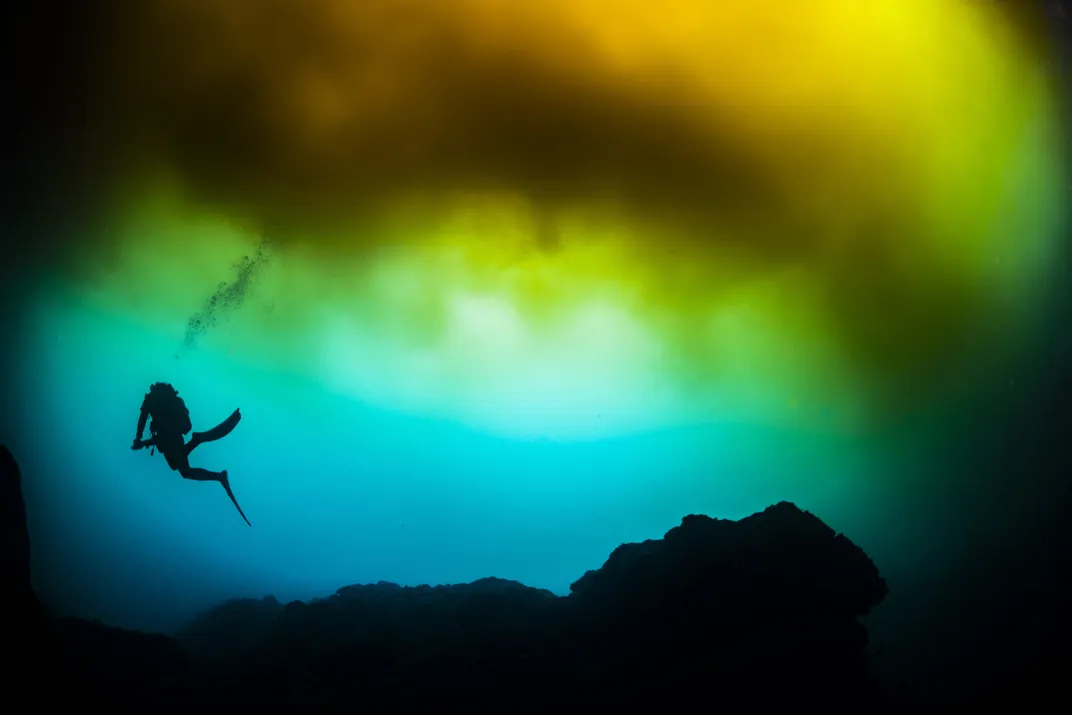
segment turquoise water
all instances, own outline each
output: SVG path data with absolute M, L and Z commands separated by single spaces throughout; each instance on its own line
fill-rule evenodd
M 227 596 L 273 594 L 284 600 L 323 596 L 346 584 L 388 580 L 405 584 L 462 582 L 493 574 L 562 593 L 587 569 L 598 567 L 618 543 L 659 537 L 689 512 L 737 519 L 782 499 L 794 501 L 866 543 L 874 536 L 866 526 L 879 512 L 884 470 L 861 444 L 818 439 L 745 424 L 712 424 L 583 442 L 504 438 L 440 420 L 376 410 L 300 377 L 263 370 L 204 348 L 175 359 L 176 338 L 99 312 L 78 301 L 52 297 L 33 312 L 24 351 L 20 400 L 28 409 L 15 451 L 24 468 L 36 581 L 45 598 L 63 611 L 131 627 L 168 629 Z M 172 381 L 189 406 L 195 430 L 208 428 L 240 407 L 244 418 L 234 432 L 220 441 L 200 446 L 190 459 L 193 466 L 229 470 L 233 490 L 253 526 L 245 525 L 218 484 L 190 482 L 169 470 L 162 456 L 130 451 L 142 395 L 155 380 Z

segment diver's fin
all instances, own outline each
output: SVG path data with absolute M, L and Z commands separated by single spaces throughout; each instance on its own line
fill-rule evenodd
M 191 442 L 201 443 L 213 441 L 220 439 L 228 435 L 237 425 L 241 418 L 240 410 L 236 409 L 227 419 L 209 430 L 202 432 L 196 432 L 191 435 Z
M 246 521 L 247 525 L 251 526 L 251 524 L 239 505 L 232 491 L 229 483 L 229 479 L 224 479 L 221 483 L 230 499 L 231 499 L 242 518 Z

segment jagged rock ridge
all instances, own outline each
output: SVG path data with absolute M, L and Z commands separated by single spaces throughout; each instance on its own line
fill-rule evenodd
M 462 585 L 405 587 L 387 583 L 347 586 L 326 599 L 282 605 L 273 598 L 232 600 L 202 615 L 173 638 L 116 629 L 76 619 L 61 619 L 41 626 L 40 639 L 49 646 L 49 661 L 38 666 L 59 669 L 64 694 L 90 702 L 241 704 L 247 707 L 382 703 L 496 705 L 655 702 L 702 702 L 735 696 L 845 708 L 871 707 L 878 690 L 865 658 L 866 631 L 856 618 L 880 603 L 888 591 L 874 564 L 859 548 L 808 513 L 785 501 L 737 522 L 690 515 L 660 539 L 617 547 L 602 567 L 583 574 L 565 598 L 512 581 L 489 578 Z M 14 460 L 4 451 L 5 532 L 15 555 L 8 575 L 29 579 L 25 518 Z

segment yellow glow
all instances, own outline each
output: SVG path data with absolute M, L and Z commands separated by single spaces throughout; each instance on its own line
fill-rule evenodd
M 268 235 L 275 259 L 249 306 L 205 342 L 313 374 L 361 399 L 521 432 L 613 430 L 732 414 L 810 421 L 819 407 L 845 428 L 897 401 L 928 395 L 980 341 L 1030 309 L 1023 297 L 1042 270 L 1063 203 L 1053 97 L 1036 52 L 1004 24 L 994 6 L 957 0 L 644 1 L 395 0 L 292 2 L 156 0 L 140 5 L 114 43 L 115 72 L 106 79 L 110 111 L 133 147 L 111 178 L 119 196 L 106 240 L 118 246 L 122 264 L 94 274 L 101 301 L 173 326 L 177 333 L 237 257 Z

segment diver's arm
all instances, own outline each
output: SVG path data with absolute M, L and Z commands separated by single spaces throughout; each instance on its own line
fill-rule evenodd
M 143 433 L 148 419 L 148 412 L 149 394 L 146 394 L 141 407 L 137 430 L 134 442 L 134 448 L 136 449 L 146 444 L 141 439 Z

